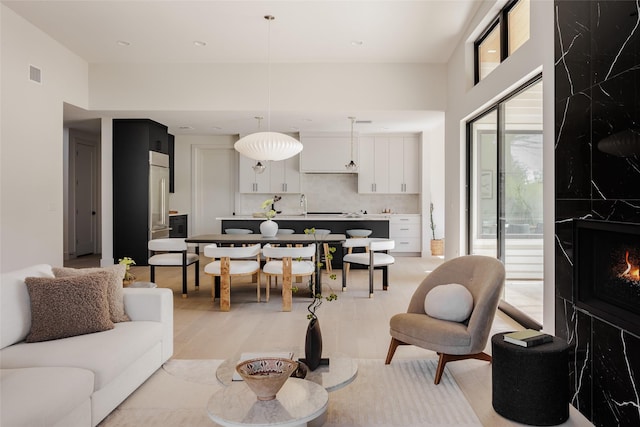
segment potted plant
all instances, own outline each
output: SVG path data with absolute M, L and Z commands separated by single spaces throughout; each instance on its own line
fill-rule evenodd
M 136 278 L 130 271 L 131 264 L 132 265 L 136 265 L 136 263 L 132 258 L 128 257 L 124 257 L 120 259 L 119 260 L 119 264 L 125 265 L 126 267 L 125 274 L 123 280 L 123 286 L 127 286 L 134 282 Z
M 434 206 L 432 201 L 430 204 L 430 226 L 431 230 L 432 238 L 430 242 L 431 254 L 434 256 L 440 256 L 444 255 L 444 239 L 436 239 L 436 233 L 435 235 L 436 225 L 433 216 Z

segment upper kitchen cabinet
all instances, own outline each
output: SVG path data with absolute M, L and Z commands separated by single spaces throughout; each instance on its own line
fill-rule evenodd
M 267 161 L 267 168 L 261 173 L 256 173 L 253 169 L 253 167 L 256 163 L 256 161 L 245 156 L 239 154 L 239 166 L 238 171 L 239 193 L 270 193 L 270 176 L 268 170 L 270 166 Z
M 300 159 L 300 155 L 293 156 L 294 157 L 280 161 L 273 161 L 267 162 L 265 173 L 269 173 L 270 183 L 270 193 L 301 193 L 301 183 L 299 167 Z
M 300 154 L 300 172 L 305 173 L 350 173 L 345 166 L 351 159 L 351 140 L 349 135 L 323 134 L 301 134 L 300 139 L 304 146 L 303 150 Z M 354 139 L 354 160 L 358 165 L 358 142 Z
M 401 193 L 414 194 L 419 193 L 420 185 L 420 149 L 419 138 L 416 136 L 389 137 L 390 146 L 389 155 L 389 161 L 390 165 L 389 172 L 389 185 L 390 193 Z
M 242 155 L 239 155 L 239 170 L 238 175 L 239 189 L 239 193 L 300 193 L 301 188 L 299 166 L 299 155 L 280 161 L 269 161 L 264 163 L 266 167 L 262 173 L 256 173 L 252 168 L 257 162 Z
M 389 182 L 390 170 L 389 155 L 390 148 L 388 138 L 383 136 L 362 136 L 360 140 L 361 154 L 358 166 L 358 193 L 389 193 Z
M 417 135 L 398 136 L 377 135 L 373 136 L 361 136 L 360 141 L 361 152 L 358 179 L 358 193 L 414 194 L 419 193 L 420 181 L 420 151 L 419 139 Z

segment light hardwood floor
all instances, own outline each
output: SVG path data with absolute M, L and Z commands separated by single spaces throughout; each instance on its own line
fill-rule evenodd
M 297 354 L 302 356 L 307 322 L 306 309 L 309 299 L 307 291 L 294 294 L 292 312 L 282 312 L 280 289 L 272 288 L 270 301 L 256 301 L 256 287 L 249 279 L 239 280 L 232 283 L 230 312 L 219 311 L 219 300 L 211 301 L 211 278 L 202 272 L 207 259 L 201 256 L 201 284 L 199 292 L 194 290 L 193 267 L 189 268 L 189 298 L 181 298 L 181 273 L 179 268 L 156 268 L 156 282 L 159 287 L 171 288 L 174 292 L 174 359 L 226 359 L 245 351 L 298 348 Z M 324 303 L 318 311 L 323 337 L 323 356 L 339 353 L 360 359 L 385 359 L 390 340 L 388 329 L 390 316 L 406 310 L 407 304 L 416 287 L 426 275 L 443 261 L 436 257 L 415 258 L 411 257 L 396 257 L 396 262 L 389 270 L 389 291 L 381 291 L 381 273 L 376 272 L 375 298 L 368 298 L 368 278 L 366 270 L 351 270 L 347 292 L 341 292 L 341 270 L 334 270 L 338 277 L 334 282 L 323 272 L 323 284 L 325 293 L 331 286 L 338 296 L 338 300 Z M 449 363 L 444 375 L 453 375 L 484 426 L 513 426 L 519 424 L 508 421 L 493 411 L 491 403 L 491 364 L 480 361 L 470 360 Z M 393 360 L 403 358 L 436 358 L 435 353 L 412 346 L 400 346 Z M 521 328 L 516 323 L 499 311 L 493 323 L 493 333 Z M 564 426 L 591 426 L 578 412 L 572 409 L 570 418 Z M 71 261 L 66 265 L 80 267 L 96 266 L 97 258 L 88 257 Z M 138 281 L 149 281 L 149 267 L 132 267 Z M 490 354 L 490 342 L 485 350 Z M 262 279 L 263 290 L 267 281 Z

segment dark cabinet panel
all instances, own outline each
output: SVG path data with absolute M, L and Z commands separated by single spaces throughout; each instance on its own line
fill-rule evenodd
M 174 194 L 174 161 L 175 143 L 175 139 L 174 135 L 168 134 L 168 144 L 169 166 L 170 170 L 169 183 L 169 192 Z
M 174 215 L 170 216 L 170 238 L 188 238 L 188 227 L 187 225 L 188 215 L 184 214 L 185 215 Z
M 114 119 L 113 124 L 113 252 L 115 262 L 124 257 L 132 257 L 138 265 L 146 265 L 148 258 L 147 244 L 149 237 L 149 156 L 150 147 L 157 141 L 164 139 L 168 150 L 167 127 L 159 123 L 146 119 Z

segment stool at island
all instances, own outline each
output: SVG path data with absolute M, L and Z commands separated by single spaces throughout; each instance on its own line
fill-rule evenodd
M 494 410 L 499 414 L 511 420 L 529 425 L 546 426 L 557 425 L 566 421 L 569 416 L 569 347 L 565 340 L 554 337 L 552 342 L 527 348 L 504 341 L 503 332 L 492 336 L 492 402 Z

